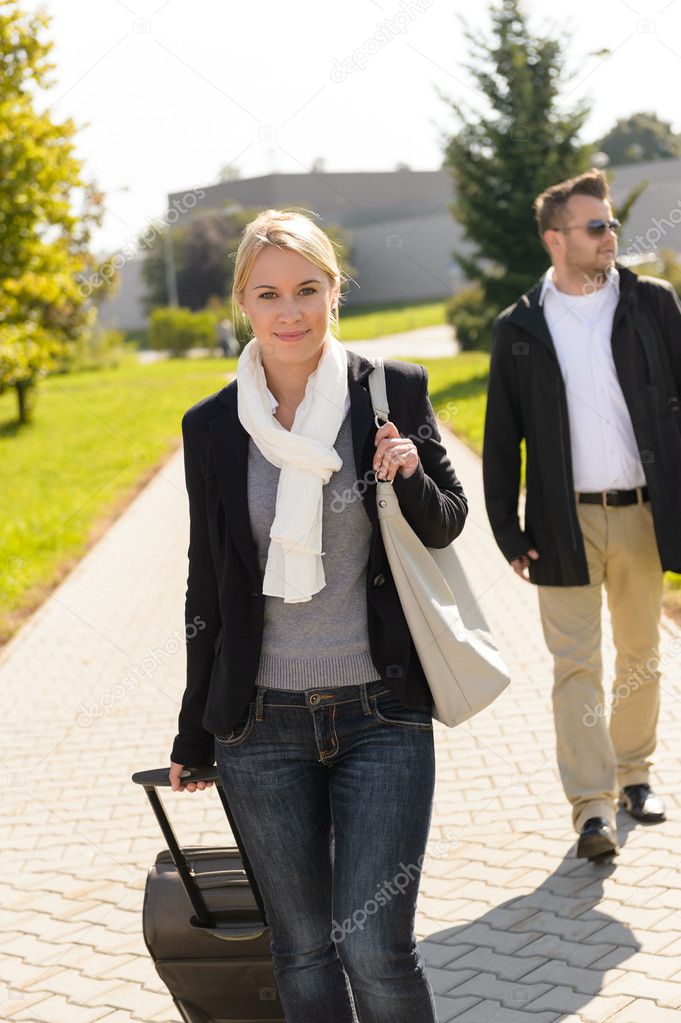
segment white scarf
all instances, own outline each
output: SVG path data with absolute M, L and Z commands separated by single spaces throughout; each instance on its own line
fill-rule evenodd
M 344 409 L 348 388 L 348 369 L 346 349 L 327 331 L 322 355 L 316 369 L 309 375 L 302 403 L 298 406 L 291 430 L 287 430 L 274 418 L 262 361 L 262 348 L 255 336 L 244 347 L 237 364 L 238 417 L 263 456 L 281 470 L 277 490 L 275 515 L 269 534 L 270 540 L 263 586 L 263 594 L 282 597 L 288 603 L 307 601 L 326 585 L 322 559 L 322 487 L 344 463 L 333 447 L 344 417 Z

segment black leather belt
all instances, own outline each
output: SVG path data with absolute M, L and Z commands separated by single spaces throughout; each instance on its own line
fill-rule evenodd
M 642 487 L 629 490 L 611 490 L 603 492 L 590 492 L 578 493 L 577 498 L 579 503 L 597 504 L 615 506 L 624 506 L 638 503 L 638 497 L 639 489 L 641 492 L 641 499 L 643 503 L 649 500 L 649 493 L 647 485 Z

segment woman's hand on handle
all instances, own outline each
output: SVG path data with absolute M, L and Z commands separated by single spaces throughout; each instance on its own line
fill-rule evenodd
M 385 421 L 377 431 L 375 437 L 376 450 L 372 466 L 379 480 L 393 481 L 398 471 L 405 478 L 409 478 L 418 469 L 419 457 L 415 444 L 410 439 L 401 437 L 396 425 L 390 421 Z
M 186 765 L 178 764 L 172 761 L 170 763 L 169 778 L 172 791 L 183 791 L 187 790 L 193 793 L 197 788 L 202 789 L 210 787 L 215 783 L 211 780 L 207 781 L 202 780 L 197 782 L 191 781 L 185 784 L 181 778 L 181 773 Z

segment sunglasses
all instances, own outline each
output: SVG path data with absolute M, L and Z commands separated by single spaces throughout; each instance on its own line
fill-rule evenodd
M 576 228 L 582 228 L 586 230 L 588 235 L 595 237 L 603 236 L 607 230 L 618 232 L 621 226 L 620 220 L 614 219 L 610 220 L 596 219 L 591 219 L 584 225 L 573 225 L 566 227 L 554 228 L 554 230 L 566 232 Z

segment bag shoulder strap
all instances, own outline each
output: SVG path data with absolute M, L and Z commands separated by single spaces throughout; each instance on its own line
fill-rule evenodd
M 383 357 L 379 356 L 375 356 L 368 359 L 374 365 L 374 369 L 368 378 L 369 386 L 375 417 L 385 422 L 389 420 L 389 405 L 387 395 L 385 376 L 385 370 Z M 380 425 L 377 421 L 376 426 Z

